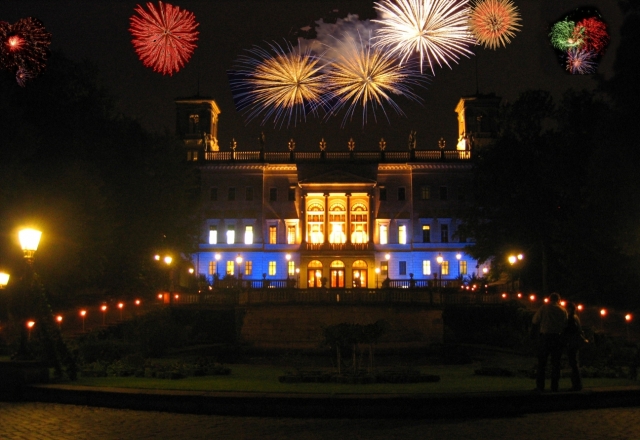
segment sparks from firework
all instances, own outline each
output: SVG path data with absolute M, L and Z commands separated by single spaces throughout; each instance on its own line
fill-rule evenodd
M 47 32 L 41 21 L 32 17 L 28 17 L 19 20 L 14 25 L 4 22 L 0 22 L 0 66 L 13 71 L 17 71 L 20 69 L 28 70 L 31 74 L 35 76 L 44 70 L 49 53 L 48 49 L 51 41 L 51 34 Z
M 603 54 L 606 47 L 609 41 L 609 36 L 606 25 L 604 22 L 595 17 L 590 17 L 579 21 L 576 25 L 576 28 L 580 29 L 582 34 L 584 35 L 584 44 L 582 48 L 587 51 L 593 51 L 600 55 Z
M 567 19 L 565 19 L 554 24 L 549 35 L 551 38 L 551 42 L 554 47 L 562 51 L 565 51 L 571 48 L 581 48 L 584 42 L 583 28 L 576 27 L 575 22 Z
M 509 43 L 521 26 L 520 21 L 520 16 L 514 4 L 509 0 L 475 0 L 471 8 L 471 12 L 469 22 L 469 27 L 479 44 L 483 45 L 485 48 L 496 49 Z
M 22 87 L 25 87 L 28 80 L 30 80 L 34 78 L 33 74 L 27 70 L 23 68 L 21 68 L 17 70 L 16 75 L 16 80 L 18 84 Z
M 467 6 L 468 0 L 398 0 L 394 2 L 390 0 L 384 0 L 379 3 L 374 3 L 374 7 L 380 15 L 381 19 L 371 20 L 382 25 L 375 37 L 377 47 L 382 47 L 393 55 L 399 55 L 403 63 L 416 52 L 419 54 L 420 72 L 426 62 L 434 75 L 434 62 L 441 67 L 443 63 L 450 67 L 449 61 L 458 61 L 460 55 L 468 56 L 474 54 L 467 47 L 476 43 L 470 31 L 468 25 L 469 7 Z
M 422 86 L 426 81 L 424 76 L 420 75 L 418 69 L 410 62 L 401 65 L 389 52 L 373 47 L 371 43 L 371 37 L 366 41 L 347 36 L 336 59 L 327 64 L 327 89 L 329 101 L 333 103 L 326 117 L 337 114 L 342 108 L 347 107 L 346 113 L 343 119 L 342 126 L 352 119 L 357 107 L 362 106 L 363 127 L 366 124 L 370 108 L 376 121 L 376 109 L 380 109 L 389 120 L 385 108 L 387 104 L 400 115 L 405 114 L 393 99 L 391 95 L 402 95 L 411 100 L 420 102 L 421 98 L 411 90 L 411 85 Z
M 165 75 L 178 72 L 188 61 L 196 47 L 195 43 L 198 33 L 196 29 L 199 25 L 195 20 L 194 14 L 171 4 L 165 4 L 160 1 L 157 10 L 152 3 L 147 3 L 148 12 L 138 4 L 135 10 L 139 15 L 133 15 L 130 19 L 130 32 L 133 37 L 132 43 L 138 56 L 145 66 Z
M 238 61 L 239 69 L 233 74 L 237 77 L 230 82 L 239 111 L 247 111 L 247 123 L 263 113 L 262 125 L 273 116 L 275 126 L 280 120 L 280 127 L 287 121 L 287 125 L 306 119 L 307 114 L 317 115 L 319 108 L 324 105 L 323 96 L 325 88 L 326 75 L 322 71 L 323 64 L 318 56 L 313 55 L 310 49 L 304 49 L 299 45 L 295 47 L 288 43 L 284 48 L 276 43 L 269 44 L 270 50 L 257 47 L 249 51 L 252 55 L 240 57 Z
M 596 71 L 597 65 L 596 59 L 597 55 L 595 52 L 576 48 L 570 48 L 567 52 L 567 61 L 566 68 L 570 73 L 584 75 L 593 73 Z

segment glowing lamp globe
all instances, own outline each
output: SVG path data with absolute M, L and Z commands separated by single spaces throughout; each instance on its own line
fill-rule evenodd
M 38 247 L 42 232 L 31 228 L 27 228 L 19 231 L 19 240 L 24 253 L 24 257 L 28 260 L 32 260 L 35 253 Z
M 164 258 L 164 262 L 168 265 L 170 265 L 172 262 L 172 257 L 170 256 L 165 256 Z

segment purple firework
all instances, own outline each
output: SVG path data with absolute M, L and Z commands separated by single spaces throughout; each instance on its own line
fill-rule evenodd
M 36 76 L 33 73 L 23 68 L 19 68 L 16 73 L 16 80 L 18 84 L 22 87 L 25 87 L 27 81 L 32 79 Z
M 594 73 L 597 67 L 597 63 L 596 59 L 597 55 L 595 51 L 581 50 L 577 48 L 570 48 L 567 52 L 567 60 L 566 69 L 572 74 L 578 74 L 582 75 Z

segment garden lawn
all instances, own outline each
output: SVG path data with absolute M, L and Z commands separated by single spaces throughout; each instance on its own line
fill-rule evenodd
M 513 377 L 495 377 L 474 375 L 477 365 L 433 366 L 421 369 L 421 373 L 440 376 L 440 381 L 433 383 L 399 384 L 358 384 L 310 383 L 292 384 L 279 382 L 277 378 L 287 371 L 281 367 L 253 365 L 226 365 L 232 370 L 230 375 L 191 377 L 176 380 L 132 377 L 82 377 L 68 385 L 170 390 L 216 392 L 294 393 L 329 394 L 428 394 L 514 391 L 529 391 L 536 385 L 533 379 L 521 376 Z M 636 381 L 627 379 L 583 378 L 584 388 L 615 387 L 637 385 Z M 561 379 L 560 390 L 567 390 L 571 385 L 569 377 Z

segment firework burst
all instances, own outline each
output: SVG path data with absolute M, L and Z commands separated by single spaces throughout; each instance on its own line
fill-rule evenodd
M 13 71 L 17 71 L 21 69 L 29 71 L 31 75 L 37 75 L 45 68 L 45 64 L 49 54 L 49 47 L 51 40 L 51 34 L 47 32 L 41 21 L 32 17 L 29 17 L 18 20 L 14 25 L 4 22 L 0 22 L 0 66 Z
M 23 68 L 19 68 L 16 73 L 16 80 L 18 84 L 22 87 L 25 87 L 27 82 L 28 81 L 34 78 L 35 75 Z
M 559 50 L 565 51 L 571 48 L 580 48 L 584 42 L 583 28 L 576 27 L 575 22 L 567 19 L 566 19 L 553 24 L 550 35 L 552 46 Z
M 379 3 L 374 3 L 374 7 L 380 15 L 382 19 L 372 21 L 382 25 L 375 37 L 377 47 L 383 47 L 393 55 L 399 55 L 403 64 L 414 52 L 419 54 L 420 71 L 422 72 L 425 61 L 434 73 L 434 62 L 441 67 L 443 63 L 450 67 L 449 60 L 457 62 L 460 55 L 470 56 L 472 52 L 467 47 L 476 43 L 470 31 L 468 25 L 469 8 L 467 4 L 468 0 L 398 0 L 394 2 L 390 0 L 383 0 Z
M 318 56 L 313 55 L 309 49 L 302 49 L 299 44 L 296 49 L 289 44 L 284 48 L 277 44 L 270 44 L 270 51 L 257 47 L 250 51 L 252 56 L 241 57 L 238 62 L 239 69 L 233 72 L 231 86 L 239 111 L 245 111 L 249 122 L 264 112 L 263 124 L 273 116 L 276 126 L 280 120 L 282 125 L 286 119 L 288 126 L 291 122 L 295 123 L 299 120 L 306 120 L 306 114 L 316 114 L 319 107 L 324 105 L 322 97 L 325 89 L 326 76 L 322 71 L 323 64 Z
M 393 99 L 391 95 L 402 95 L 414 101 L 422 101 L 411 89 L 411 85 L 421 86 L 426 80 L 411 63 L 399 64 L 392 54 L 379 48 L 372 47 L 370 39 L 365 44 L 360 37 L 359 41 L 351 37 L 348 37 L 337 58 L 328 64 L 327 75 L 327 91 L 332 105 L 327 116 L 336 115 L 342 108 L 347 107 L 346 113 L 343 120 L 343 127 L 348 119 L 352 119 L 357 107 L 362 106 L 363 126 L 367 121 L 367 116 L 370 108 L 376 120 L 376 109 L 381 109 L 388 119 L 384 106 L 387 104 L 399 114 L 404 115 L 401 109 Z
M 140 59 L 146 67 L 150 67 L 157 72 L 171 75 L 181 69 L 190 58 L 196 46 L 198 32 L 195 30 L 199 24 L 195 21 L 194 14 L 190 12 L 169 4 L 165 4 L 160 1 L 157 10 L 152 3 L 147 3 L 148 12 L 144 10 L 142 6 L 138 5 L 135 10 L 140 16 L 134 15 L 130 18 L 130 32 L 133 37 L 132 43 Z
M 597 68 L 597 52 L 574 48 L 572 48 L 567 51 L 567 56 L 566 69 L 572 74 L 578 74 L 582 75 L 594 73 Z
M 600 55 L 602 55 L 609 41 L 609 36 L 606 25 L 604 22 L 595 17 L 590 17 L 579 21 L 576 26 L 584 36 L 583 46 L 582 49 L 595 52 Z
M 485 48 L 496 49 L 509 43 L 521 26 L 520 21 L 520 16 L 514 4 L 509 0 L 475 0 L 472 5 L 469 23 L 469 27 L 479 44 L 482 44 Z

